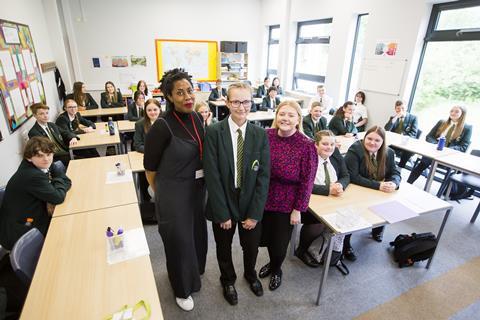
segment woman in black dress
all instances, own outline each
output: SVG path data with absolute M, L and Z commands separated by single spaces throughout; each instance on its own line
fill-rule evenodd
M 205 194 L 202 160 L 204 133 L 203 121 L 200 115 L 193 111 L 195 97 L 190 75 L 182 69 L 172 69 L 163 75 L 161 89 L 167 99 L 167 111 L 153 125 L 145 137 L 144 165 L 148 182 L 155 191 L 156 212 L 160 234 L 164 244 L 168 275 L 179 307 L 186 311 L 192 310 L 194 306 L 191 294 L 200 290 L 201 284 L 200 275 L 204 273 L 207 249 L 207 235 L 206 222 L 204 214 Z

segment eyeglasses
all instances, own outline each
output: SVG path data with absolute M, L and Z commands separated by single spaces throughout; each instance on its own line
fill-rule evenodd
M 241 104 L 243 107 L 247 109 L 251 107 L 252 105 L 252 101 L 250 100 L 241 101 L 237 100 L 232 100 L 234 101 L 230 101 L 230 104 L 235 108 L 239 108 Z

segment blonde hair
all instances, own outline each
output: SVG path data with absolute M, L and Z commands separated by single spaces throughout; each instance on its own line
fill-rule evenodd
M 302 118 L 302 113 L 300 105 L 295 101 L 293 100 L 287 100 L 282 102 L 278 105 L 278 106 L 276 110 L 275 117 L 272 126 L 272 128 L 278 129 L 277 120 L 278 114 L 281 109 L 285 106 L 289 106 L 293 108 L 294 108 L 297 113 L 299 118 L 299 122 L 296 127 L 299 132 L 303 133 Z
M 252 96 L 252 91 L 251 86 L 247 83 L 243 83 L 237 82 L 239 83 L 234 83 L 229 86 L 227 90 L 227 99 L 230 100 L 231 91 L 235 89 L 245 89 L 249 91 Z
M 454 108 L 458 108 L 461 110 L 462 114 L 457 122 L 457 124 L 451 136 L 451 141 L 452 141 L 460 137 L 462 133 L 464 128 L 466 115 L 467 111 L 466 107 L 458 105 L 454 105 L 450 110 Z M 448 120 L 444 121 L 443 122 L 439 127 L 435 135 L 437 139 L 450 125 L 452 121 L 449 116 Z
M 198 101 L 200 102 L 196 102 L 194 108 L 195 112 L 199 112 L 199 109 L 202 107 L 207 107 L 208 109 L 208 104 L 204 101 Z
M 324 136 L 325 137 L 331 137 L 335 139 L 335 136 L 333 132 L 329 130 L 320 130 L 322 131 L 318 131 L 315 135 L 315 143 L 318 145 Z

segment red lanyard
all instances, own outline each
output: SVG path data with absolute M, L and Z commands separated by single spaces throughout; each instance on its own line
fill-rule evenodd
M 188 129 L 184 123 L 174 111 L 173 110 L 173 114 L 177 120 L 183 127 L 191 137 L 194 141 L 198 142 L 200 155 L 200 159 L 202 159 L 203 153 L 203 144 L 199 134 L 197 130 L 193 117 L 191 113 L 190 116 L 195 133 L 197 137 L 197 139 L 195 139 L 195 138 L 191 132 Z

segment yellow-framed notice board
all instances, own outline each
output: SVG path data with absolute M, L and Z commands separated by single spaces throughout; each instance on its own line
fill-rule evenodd
M 4 20 L 0 20 L 0 100 L 10 133 L 19 128 L 31 115 L 29 108 L 31 104 L 40 102 L 46 103 L 40 65 L 37 58 L 31 34 L 28 25 Z
M 183 68 L 197 81 L 214 81 L 217 79 L 218 67 L 218 44 L 216 41 L 196 40 L 181 40 L 155 39 L 157 70 L 157 77 L 159 82 L 163 76 L 164 72 L 174 68 Z

